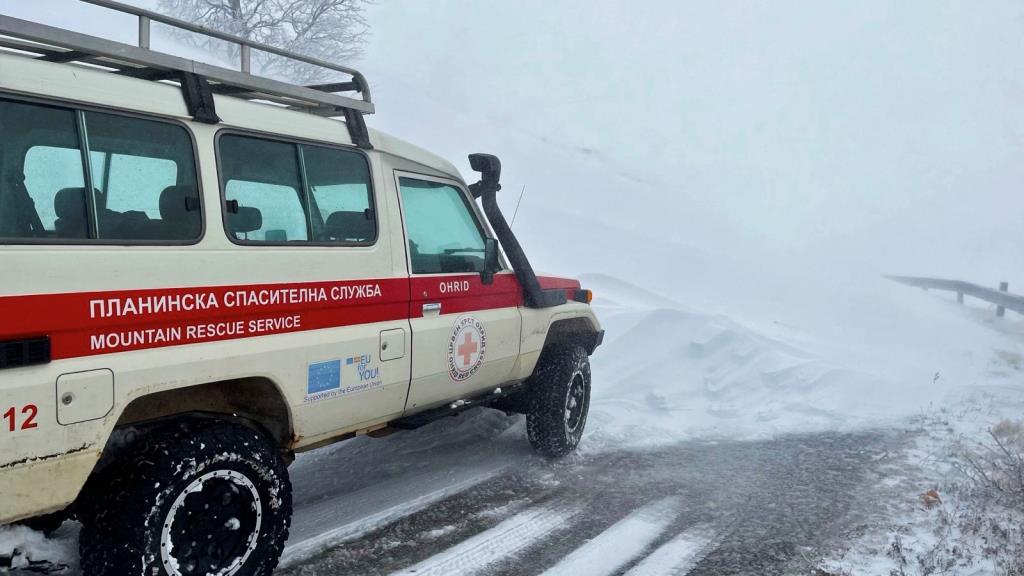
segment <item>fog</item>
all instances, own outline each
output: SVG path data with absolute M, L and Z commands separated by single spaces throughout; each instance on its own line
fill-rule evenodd
M 373 35 L 363 67 L 373 82 L 379 111 L 371 123 L 460 160 L 470 151 L 491 151 L 504 158 L 507 206 L 526 184 L 520 225 L 550 207 L 681 242 L 747 264 L 781 260 L 815 266 L 830 262 L 869 273 L 900 272 L 962 277 L 981 282 L 1022 278 L 1020 222 L 1024 217 L 1021 113 L 1024 9 L 1016 2 L 959 3 L 915 2 L 808 3 L 804 2 L 497 2 L 389 0 L 370 11 Z
M 645 253 L 645 246 L 668 241 L 739 270 L 792 268 L 874 275 L 885 272 L 947 276 L 990 284 L 1003 280 L 1024 283 L 1022 168 L 1024 37 L 1024 7 L 1015 2 L 958 3 L 954 2 L 642 2 L 503 2 L 383 0 L 366 8 L 372 32 L 361 67 L 371 82 L 378 112 L 368 123 L 447 156 L 472 180 L 465 156 L 481 150 L 500 155 L 505 165 L 503 206 L 511 213 L 525 185 L 516 227 L 543 267 L 576 260 L 580 271 L 615 271 Z M 0 8 L 6 13 L 130 40 L 135 31 L 131 19 L 95 18 L 104 11 L 69 0 L 0 0 Z M 617 249 L 594 256 L 585 247 L 610 230 L 595 223 L 605 223 L 622 237 Z M 550 246 L 544 237 L 552 225 L 570 227 L 580 240 L 574 246 Z M 137 4 L 154 8 L 156 0 L 137 0 Z

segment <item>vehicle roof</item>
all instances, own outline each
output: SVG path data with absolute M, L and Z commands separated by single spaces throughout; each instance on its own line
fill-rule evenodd
M 0 52 L 0 90 L 43 99 L 63 100 L 82 104 L 174 118 L 191 122 L 180 88 L 173 84 L 131 78 L 86 65 L 47 62 L 25 55 Z M 222 121 L 219 126 L 251 130 L 277 135 L 348 145 L 353 145 L 345 123 L 339 119 L 327 118 L 269 103 L 254 102 L 228 96 L 215 95 L 216 110 Z M 375 150 L 403 158 L 438 171 L 458 181 L 463 181 L 458 169 L 447 160 L 422 148 L 391 135 L 371 128 L 369 132 L 370 140 Z

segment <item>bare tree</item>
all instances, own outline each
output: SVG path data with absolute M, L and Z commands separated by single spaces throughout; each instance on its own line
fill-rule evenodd
M 159 9 L 165 13 L 198 24 L 245 38 L 325 60 L 343 64 L 359 58 L 368 33 L 368 28 L 362 13 L 366 0 L 159 0 Z M 305 83 L 314 83 L 332 80 L 323 69 L 257 51 L 252 54 L 253 70 L 265 75 Z M 233 62 L 239 58 L 237 46 L 209 38 L 202 38 L 185 33 L 181 37 L 193 45 L 220 52 Z

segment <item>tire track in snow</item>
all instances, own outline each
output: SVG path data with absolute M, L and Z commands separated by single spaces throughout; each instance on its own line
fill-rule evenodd
M 576 510 L 553 510 L 541 508 L 528 510 L 518 514 L 502 522 L 497 525 L 407 569 L 393 573 L 392 576 L 405 576 L 410 575 L 423 576 L 459 574 L 474 574 L 494 563 L 514 555 L 567 524 L 571 517 L 576 514 Z
M 543 573 L 543 576 L 610 576 L 643 552 L 674 520 L 678 513 L 679 499 L 672 497 L 659 500 L 648 504 L 625 517 L 585 544 L 578 548 L 553 567 Z
M 658 548 L 625 574 L 625 576 L 685 576 L 709 553 L 713 550 L 716 544 L 717 536 L 706 524 L 689 529 Z
M 279 566 L 283 568 L 296 564 L 316 554 L 324 549 L 347 541 L 354 540 L 376 529 L 427 508 L 446 498 L 471 488 L 497 475 L 502 469 L 495 470 L 404 501 L 399 502 L 382 510 L 357 518 L 296 543 L 289 543 L 284 550 Z

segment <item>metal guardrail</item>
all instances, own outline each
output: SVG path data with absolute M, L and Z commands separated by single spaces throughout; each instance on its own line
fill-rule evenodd
M 965 295 L 997 305 L 997 316 L 1004 316 L 1006 308 L 1024 315 L 1024 296 L 1008 293 L 1008 282 L 1002 282 L 998 290 L 964 281 L 923 277 L 901 276 L 885 276 L 894 281 L 928 290 L 932 289 L 956 292 L 958 303 L 963 304 Z

